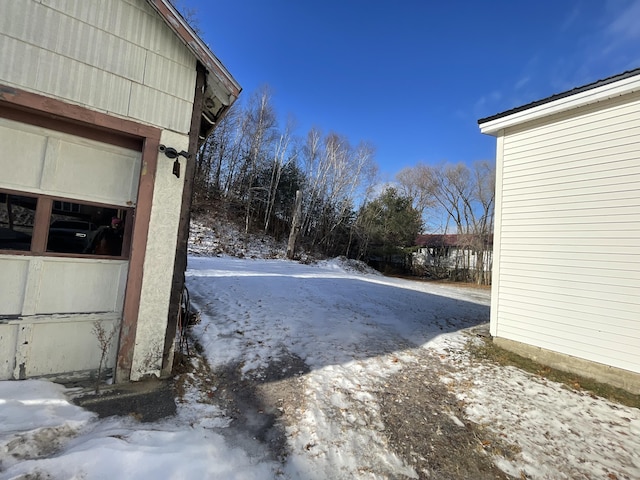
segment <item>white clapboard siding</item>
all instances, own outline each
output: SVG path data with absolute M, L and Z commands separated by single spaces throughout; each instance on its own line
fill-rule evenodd
M 505 130 L 498 158 L 499 192 L 498 215 L 499 238 L 496 264 L 499 269 L 492 314 L 492 328 L 496 336 L 640 373 L 640 94 L 624 96 L 513 127 Z
M 578 318 L 572 318 L 567 314 L 563 316 L 562 321 L 557 321 L 549 320 L 547 316 L 541 315 L 535 315 L 523 316 L 521 312 L 516 308 L 505 307 L 504 311 L 505 315 L 537 323 L 556 332 L 558 341 L 572 335 L 576 328 L 581 329 L 581 334 L 580 341 L 588 345 L 595 341 L 602 340 L 613 344 L 618 343 L 622 349 L 624 347 L 635 347 L 633 341 L 633 337 L 638 334 L 637 329 L 621 328 L 622 335 L 610 331 L 607 324 L 588 322 Z
M 0 78 L 2 82 L 26 90 L 48 95 L 91 108 L 183 133 L 189 132 L 195 83 L 195 57 L 145 0 L 49 0 L 45 2 L 1 0 L 0 41 L 3 59 L 0 63 Z
M 505 295 L 500 306 L 505 308 L 505 312 L 510 312 L 514 315 L 520 315 L 523 303 L 532 311 L 535 306 L 535 311 L 542 315 L 551 316 L 561 314 L 556 320 L 559 323 L 582 325 L 589 328 L 602 328 L 606 329 L 614 321 L 619 322 L 620 328 L 630 332 L 632 331 L 636 332 L 640 329 L 628 311 L 607 309 L 600 306 L 588 306 L 581 303 L 568 303 L 559 307 L 555 306 L 550 306 L 544 303 L 541 304 L 538 299 L 531 296 L 515 299 Z
M 575 204 L 584 205 L 585 209 L 589 206 L 605 206 L 605 202 L 611 202 L 616 200 L 625 201 L 629 205 L 638 203 L 637 192 L 637 186 L 631 183 L 626 187 L 619 185 L 615 191 L 592 192 L 587 198 L 579 192 L 569 191 L 561 191 L 551 192 L 543 197 L 541 196 L 522 194 L 517 198 L 511 198 L 508 205 L 504 205 L 504 212 L 512 211 L 519 212 L 523 209 L 540 209 L 540 211 L 549 210 L 553 211 L 571 208 Z
M 594 275 L 598 278 L 607 279 L 608 284 L 629 286 L 627 280 L 640 281 L 640 268 L 636 269 L 623 268 L 627 265 L 621 263 L 620 268 L 613 268 L 613 266 L 603 262 L 603 265 L 580 265 L 575 262 L 566 262 L 552 258 L 546 257 L 533 260 L 531 257 L 518 259 L 514 261 L 505 256 L 502 264 L 507 269 L 527 264 L 527 268 L 531 275 L 536 276 L 546 276 L 550 275 L 563 277 L 575 275 L 576 272 L 582 275 Z M 628 272 L 625 278 L 620 278 L 620 271 Z M 575 270 L 575 273 L 567 273 L 568 268 Z
M 576 136 L 583 136 L 587 132 L 593 133 L 598 131 L 602 123 L 612 120 L 617 123 L 617 119 L 622 120 L 622 124 L 615 128 L 622 129 L 626 128 L 626 123 L 630 120 L 637 120 L 635 106 L 631 103 L 636 93 L 614 99 L 609 99 L 606 113 L 601 109 L 599 103 L 581 107 L 580 118 L 576 117 L 575 110 L 569 110 L 564 113 L 515 126 L 510 128 L 509 135 L 514 138 L 535 144 L 538 138 L 543 137 L 551 143 L 555 140 L 571 135 Z M 521 145 L 511 145 L 510 149 L 522 149 Z M 534 148 L 539 147 L 534 144 Z
M 558 206 L 557 201 L 551 204 L 546 204 L 544 202 L 533 199 L 526 201 L 512 202 L 503 209 L 503 217 L 507 215 L 518 216 L 525 214 L 547 216 L 549 212 L 556 212 L 559 214 L 579 214 L 582 212 L 598 215 L 602 213 L 609 214 L 611 208 L 625 208 L 634 213 L 640 206 L 640 200 L 635 198 L 636 192 L 632 190 L 619 192 L 615 195 L 600 194 L 586 201 L 581 201 L 581 195 L 567 196 L 561 198 L 562 205 Z

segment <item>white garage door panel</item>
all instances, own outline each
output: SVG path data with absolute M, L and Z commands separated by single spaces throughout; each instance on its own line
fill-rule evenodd
M 0 380 L 12 379 L 15 362 L 16 347 L 18 332 L 18 326 L 4 323 L 0 324 Z
M 28 273 L 29 263 L 29 259 L 12 256 L 6 256 L 2 255 L 0 259 L 0 316 L 5 315 L 19 315 L 22 310 L 26 282 Z
M 110 261 L 100 262 L 68 259 L 63 261 L 50 259 L 43 262 L 34 314 L 65 313 L 105 312 L 121 312 L 126 278 L 127 261 Z
M 9 146 L 9 153 L 0 156 L 0 168 L 3 173 L 0 179 L 0 187 L 94 202 L 125 206 L 136 203 L 141 160 L 141 152 L 0 118 L 0 144 Z
M 97 201 L 110 204 L 123 205 L 133 204 L 136 199 L 137 179 L 139 175 L 139 155 L 134 152 L 107 146 L 99 148 L 92 144 L 77 143 L 61 140 L 58 145 L 56 155 L 47 155 L 47 160 L 41 186 L 43 190 L 56 193 L 60 196 Z
M 107 333 L 119 327 L 119 319 L 112 314 L 90 315 L 84 317 L 52 318 L 45 321 L 23 322 L 19 329 L 15 365 L 14 378 L 28 377 L 93 370 L 99 367 L 101 351 L 94 330 L 95 323 L 99 322 Z M 117 341 L 112 338 L 103 368 L 110 368 L 114 365 Z
M 41 135 L 14 129 L 13 125 L 20 125 L 0 118 L 0 143 L 4 152 L 0 156 L 0 170 L 3 174 L 0 178 L 0 185 L 15 189 L 27 188 L 31 190 L 38 189 L 42 173 L 43 163 L 46 149 L 47 138 Z

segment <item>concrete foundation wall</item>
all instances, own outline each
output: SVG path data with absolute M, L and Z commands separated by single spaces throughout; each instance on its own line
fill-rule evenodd
M 551 351 L 546 349 L 507 339 L 494 337 L 493 341 L 495 345 L 545 365 L 564 371 L 576 374 L 623 389 L 633 394 L 640 395 L 640 374 L 614 367 Z

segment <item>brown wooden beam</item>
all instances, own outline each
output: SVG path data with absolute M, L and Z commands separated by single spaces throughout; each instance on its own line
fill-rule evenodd
M 128 274 L 116 365 L 115 378 L 116 384 L 130 381 L 135 342 L 144 270 L 144 264 L 152 206 L 152 202 L 157 166 L 160 137 L 158 130 L 158 136 L 145 140 L 142 156 L 142 165 L 138 189 L 137 207 L 134 214 L 134 223 Z
M 46 252 L 47 242 L 47 236 L 53 201 L 49 198 L 39 198 L 36 209 L 32 234 L 31 252 L 43 254 L 42 253 Z
M 138 150 L 140 146 L 140 140 L 150 137 L 159 136 L 160 129 L 154 127 L 88 109 L 82 106 L 70 104 L 60 100 L 33 93 L 10 86 L 0 84 L 0 116 L 10 118 L 12 114 L 9 110 L 26 110 L 29 115 L 29 120 L 25 123 L 38 124 L 48 118 L 62 121 L 61 128 L 53 128 L 64 132 L 65 125 L 72 124 L 76 126 L 91 127 L 83 133 L 76 130 L 69 132 L 76 135 L 92 137 L 89 131 L 100 131 L 102 135 L 98 138 L 93 138 L 107 143 L 111 143 L 112 136 L 107 133 L 114 134 L 119 137 L 125 136 L 138 138 Z

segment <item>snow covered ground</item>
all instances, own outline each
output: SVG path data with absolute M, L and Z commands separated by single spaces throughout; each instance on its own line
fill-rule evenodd
M 190 257 L 187 275 L 193 303 L 202 315 L 193 330 L 213 371 L 235 364 L 244 379 L 259 380 L 275 365 L 286 365 L 289 358 L 298 358 L 305 368 L 283 368 L 279 378 L 295 380 L 300 387 L 298 405 L 284 404 L 282 428 L 288 455 L 279 459 L 266 442 L 233 430 L 234 414 L 205 399 L 220 395 L 215 386 L 206 391 L 191 386 L 175 417 L 152 423 L 138 423 L 134 417 L 100 419 L 68 402 L 69 391 L 45 381 L 0 382 L 0 479 L 27 478 L 79 479 L 156 478 L 274 479 L 429 478 L 430 472 L 417 470 L 390 447 L 378 395 L 393 376 L 428 361 L 440 362 L 447 373 L 431 380 L 446 387 L 462 403 L 465 419 L 442 411 L 462 426 L 470 420 L 493 434 L 514 453 L 506 457 L 497 450 L 491 458 L 503 471 L 518 478 L 547 479 L 640 479 L 640 411 L 577 392 L 513 368 L 480 363 L 470 357 L 464 345 L 473 338 L 464 330 L 488 321 L 489 292 L 389 278 L 356 270 L 339 259 L 310 265 L 278 260 Z

